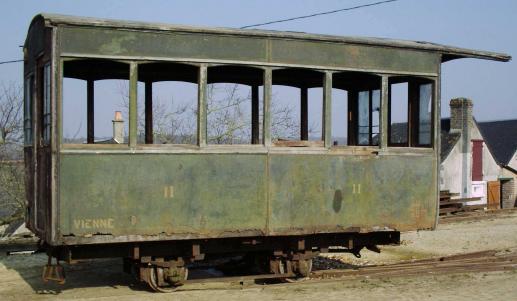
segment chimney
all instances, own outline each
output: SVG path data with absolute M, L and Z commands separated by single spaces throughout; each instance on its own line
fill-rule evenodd
M 471 99 L 464 98 L 455 98 L 450 101 L 450 108 L 451 112 L 450 123 L 450 132 L 454 132 L 462 134 L 460 140 L 462 157 L 461 180 L 461 197 L 470 197 L 471 191 L 471 153 L 471 139 L 470 130 L 473 124 L 472 111 L 473 104 Z
M 120 144 L 124 143 L 124 120 L 123 122 L 121 111 L 116 111 L 115 114 L 114 120 L 112 120 L 113 124 L 113 139 L 116 143 Z
M 450 101 L 450 110 L 451 114 L 450 121 L 450 127 L 451 131 L 462 132 L 469 129 L 472 123 L 472 106 L 473 108 L 472 100 L 465 98 L 455 98 Z

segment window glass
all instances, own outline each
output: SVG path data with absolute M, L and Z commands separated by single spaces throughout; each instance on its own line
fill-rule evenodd
M 431 126 L 432 98 L 433 84 L 424 84 L 419 86 L 419 110 L 418 145 L 431 145 Z
M 332 91 L 332 119 L 332 140 L 334 146 L 344 146 L 348 144 L 347 140 L 348 120 L 348 92 L 345 90 L 333 88 Z
M 431 147 L 433 130 L 432 120 L 433 84 L 431 80 L 421 78 L 401 77 L 390 78 L 389 113 L 390 126 L 389 143 L 392 146 Z
M 390 87 L 390 123 L 389 144 L 394 145 L 400 146 L 408 144 L 408 82 L 393 84 Z
M 378 145 L 380 103 L 380 90 L 369 90 L 367 91 L 360 91 L 358 94 L 358 124 L 357 129 L 358 145 Z
M 43 89 L 43 127 L 42 129 L 43 141 L 46 145 L 50 142 L 51 126 L 51 71 L 50 64 L 46 64 L 44 67 L 43 82 L 44 80 Z
M 372 141 L 371 145 L 378 145 L 379 138 L 378 136 L 380 132 L 380 90 L 374 90 L 370 93 L 372 93 L 372 113 L 371 117 L 372 121 L 371 128 Z
M 370 109 L 370 91 L 360 91 L 358 98 L 358 145 L 368 145 L 370 140 L 370 113 L 369 115 Z
M 25 98 L 24 99 L 24 141 L 25 145 L 32 145 L 32 108 L 33 86 L 33 76 L 28 76 L 25 80 L 24 94 Z

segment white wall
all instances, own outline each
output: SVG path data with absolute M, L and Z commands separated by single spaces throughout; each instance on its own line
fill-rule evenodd
M 514 169 L 515 170 L 517 170 L 517 151 L 516 151 L 513 156 L 511 160 L 509 161 L 508 166 Z
M 462 139 L 460 138 L 440 167 L 440 190 L 448 190 L 452 193 L 459 193 L 466 197 L 471 197 L 472 180 L 471 178 L 472 172 L 471 168 L 472 164 L 472 141 L 469 146 L 468 161 L 467 166 L 463 167 L 461 148 Z M 497 181 L 502 173 L 502 169 L 496 162 L 486 144 L 483 142 L 483 181 Z M 470 129 L 470 138 L 475 139 L 484 140 L 474 121 Z M 462 172 L 465 167 L 467 169 L 468 179 L 467 183 L 463 184 L 462 181 Z
M 458 141 L 451 151 L 446 159 L 441 163 L 440 170 L 440 190 L 448 190 L 452 193 L 461 193 L 462 189 L 462 184 L 461 186 L 462 178 L 462 155 L 460 149 L 460 141 Z

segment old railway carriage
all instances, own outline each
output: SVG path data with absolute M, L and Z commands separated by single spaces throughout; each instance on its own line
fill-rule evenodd
M 400 230 L 434 229 L 437 221 L 439 129 L 440 67 L 442 62 L 465 57 L 505 61 L 510 59 L 508 55 L 443 46 L 430 43 L 368 38 L 355 38 L 272 31 L 205 28 L 48 15 L 38 15 L 32 20 L 24 47 L 25 105 L 25 162 L 27 169 L 27 224 L 41 239 L 49 255 L 60 260 L 106 257 L 124 257 L 127 265 L 136 267 L 140 278 L 157 290 L 168 290 L 185 280 L 188 263 L 230 253 L 251 254 L 265 267 L 266 272 L 284 277 L 303 276 L 310 271 L 312 257 L 335 246 L 357 255 L 364 246 L 375 250 L 375 245 L 398 243 Z M 249 88 L 249 139 L 225 145 L 211 138 L 209 85 L 232 82 Z M 188 139 L 157 142 L 155 100 L 152 87 L 167 81 L 191 83 L 195 91 L 193 131 Z M 125 80 L 127 122 L 104 141 L 96 132 L 104 129 L 97 121 L 105 103 L 103 92 L 95 90 L 98 84 L 107 79 Z M 297 136 L 279 137 L 272 128 L 276 98 L 272 90 L 277 86 L 295 87 L 299 109 L 296 120 Z M 316 88 L 321 130 L 316 135 L 310 134 L 309 121 L 314 108 L 311 91 Z M 80 139 L 65 136 L 74 129 L 67 128 L 65 120 L 84 118 L 85 135 Z M 60 266 L 48 265 L 45 278 L 60 278 Z M 397 117 L 403 122 L 403 133 L 393 134 Z M 83 84 L 69 88 L 63 86 L 70 78 Z M 334 132 L 340 129 L 347 140 L 339 143 Z M 338 103 L 347 105 L 341 115 L 336 113 Z M 122 120 L 118 112 L 113 124 Z

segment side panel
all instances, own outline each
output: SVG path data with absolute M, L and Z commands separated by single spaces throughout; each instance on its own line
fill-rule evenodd
M 302 234 L 339 231 L 373 231 L 388 228 L 398 230 L 433 228 L 436 216 L 436 175 L 433 168 L 433 156 L 381 156 L 377 157 L 300 155 L 296 156 L 282 155 L 272 155 L 270 161 L 270 230 L 272 234 Z
M 143 58 L 157 58 L 180 60 L 227 61 L 247 63 L 270 63 L 276 65 L 288 64 L 297 66 L 342 68 L 403 73 L 417 73 L 436 74 L 441 59 L 437 53 L 414 50 L 338 43 L 258 38 L 254 37 L 242 37 L 218 34 L 199 33 L 149 32 L 101 28 L 60 27 L 62 53 L 66 55 Z
M 240 154 L 62 154 L 60 184 L 60 235 L 86 238 L 103 236 L 118 237 L 117 241 L 168 239 L 210 238 L 267 235 L 286 235 L 339 232 L 361 232 L 393 229 L 397 231 L 432 228 L 436 218 L 436 175 L 432 165 L 434 157 L 430 155 L 355 156 L 312 154 L 270 154 L 268 171 L 266 155 Z
M 137 235 L 173 235 L 177 238 L 262 235 L 266 232 L 266 155 L 248 155 L 144 154 L 62 154 L 60 162 L 60 229 L 61 235 L 88 236 L 94 234 L 110 234 L 114 236 Z

